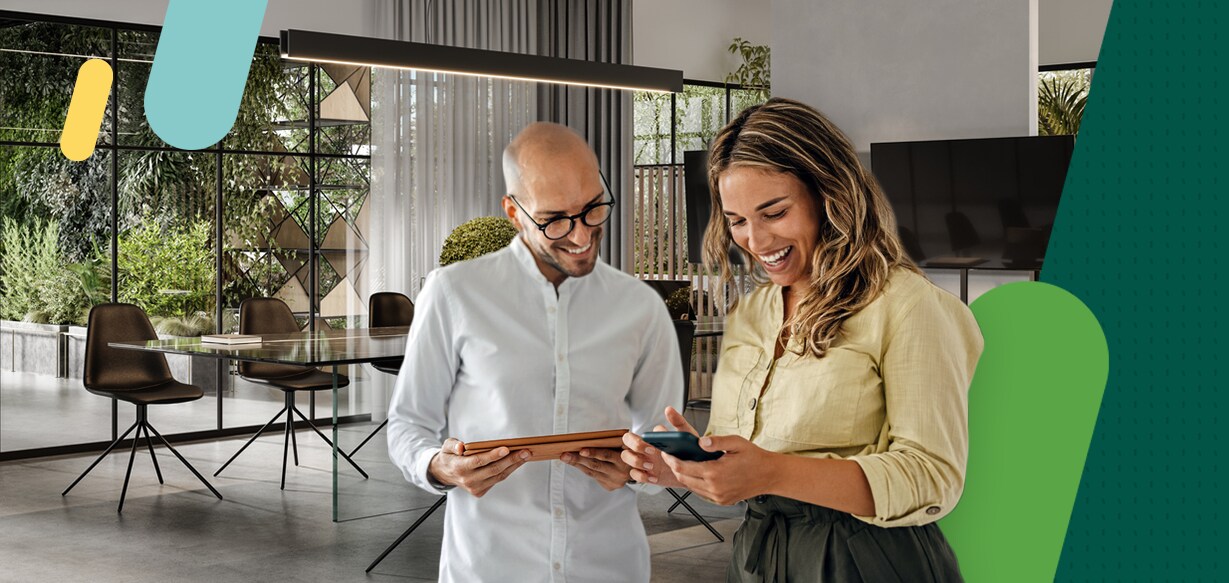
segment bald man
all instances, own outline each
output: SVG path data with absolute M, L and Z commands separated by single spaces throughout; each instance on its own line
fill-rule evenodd
M 527 462 L 529 451 L 510 453 L 507 448 L 462 457 L 463 442 L 622 428 L 641 433 L 663 423 L 665 406 L 680 406 L 684 395 L 676 336 L 663 302 L 648 286 L 600 261 L 598 249 L 615 201 L 604 185 L 595 155 L 579 135 L 557 124 L 537 123 L 522 130 L 504 152 L 504 170 L 508 191 L 501 205 L 520 233 L 506 249 L 431 272 L 419 296 L 405 358 L 389 409 L 389 456 L 410 482 L 432 493 L 448 493 L 439 577 L 444 582 L 649 581 L 649 548 L 626 465 L 616 450 L 588 449 L 550 461 Z

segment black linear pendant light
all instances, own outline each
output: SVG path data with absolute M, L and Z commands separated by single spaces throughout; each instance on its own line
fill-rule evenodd
M 442 73 L 619 89 L 662 92 L 681 92 L 683 88 L 682 71 L 665 69 L 512 53 L 297 30 L 285 30 L 280 32 L 280 51 L 283 59 L 417 70 Z

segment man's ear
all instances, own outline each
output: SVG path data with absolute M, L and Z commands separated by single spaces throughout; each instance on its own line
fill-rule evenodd
M 508 219 L 511 221 L 519 232 L 521 229 L 521 225 L 519 219 L 519 214 L 518 209 L 514 201 L 507 194 L 502 198 L 501 203 Z

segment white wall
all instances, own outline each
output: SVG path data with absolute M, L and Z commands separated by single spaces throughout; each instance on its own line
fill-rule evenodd
M 359 35 L 365 34 L 366 22 L 364 10 L 367 1 L 349 0 L 269 0 L 261 34 L 275 38 L 280 30 L 293 28 Z M 3 8 L 17 11 L 102 20 L 123 23 L 143 24 L 161 26 L 165 15 L 168 0 L 4 0 Z M 193 0 L 205 2 L 210 0 Z
M 797 99 L 821 109 L 851 137 L 858 152 L 867 152 L 871 142 L 1025 135 L 1036 132 L 1037 0 L 878 0 L 874 2 L 835 0 L 819 3 L 806 0 L 774 0 L 773 5 L 772 78 L 774 95 Z
M 742 62 L 728 51 L 728 46 L 736 36 L 759 45 L 771 44 L 772 28 L 771 24 L 772 0 L 633 0 L 633 63 L 639 65 L 683 70 L 686 79 L 720 82 Z
M 1112 4 L 1112 0 L 1039 0 L 1039 64 L 1046 65 L 1096 61 Z

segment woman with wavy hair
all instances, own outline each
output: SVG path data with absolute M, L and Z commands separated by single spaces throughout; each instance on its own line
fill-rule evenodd
M 896 233 L 894 215 L 875 179 L 862 165 L 847 137 L 818 111 L 795 101 L 776 98 L 747 109 L 720 131 L 710 149 L 709 178 L 714 208 L 705 238 L 705 261 L 718 268 L 728 289 L 734 277 L 728 251 L 732 242 L 754 268 L 758 285 L 730 308 L 713 388 L 711 417 L 702 448 L 726 453 L 715 461 L 687 462 L 660 452 L 633 434 L 626 437 L 624 456 L 636 481 L 689 489 L 719 504 L 748 503 L 747 516 L 736 534 L 728 581 L 961 581 L 955 556 L 935 522 L 952 510 L 962 493 L 967 455 L 967 392 L 982 346 L 981 334 L 968 308 L 952 295 L 931 284 L 909 260 Z M 677 411 L 668 408 L 667 416 L 678 430 L 695 432 Z

